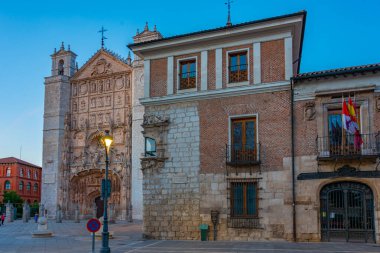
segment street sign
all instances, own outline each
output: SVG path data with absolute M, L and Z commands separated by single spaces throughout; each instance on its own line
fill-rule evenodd
M 88 221 L 86 226 L 88 231 L 94 233 L 98 231 L 99 231 L 99 230 L 101 226 L 101 224 L 99 220 L 94 218 L 93 218 L 89 220 Z
M 106 198 L 105 197 L 106 192 L 107 193 L 107 197 L 110 197 L 111 191 L 111 180 L 108 179 L 107 190 L 107 191 L 105 190 L 106 186 L 105 187 L 106 183 L 105 185 L 106 182 L 105 179 L 102 179 L 101 189 L 102 199 Z

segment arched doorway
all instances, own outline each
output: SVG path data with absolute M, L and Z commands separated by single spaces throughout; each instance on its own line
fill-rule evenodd
M 374 209 L 374 202 L 372 190 L 366 185 L 361 183 L 344 181 L 346 182 L 338 182 L 329 184 L 323 187 L 320 194 L 321 210 L 320 214 L 321 220 L 321 233 L 322 241 L 335 241 L 358 242 L 375 242 Z
M 99 196 L 95 198 L 95 203 L 97 208 L 96 211 L 96 218 L 99 218 L 103 216 L 104 208 L 104 201 L 102 200 L 100 196 Z

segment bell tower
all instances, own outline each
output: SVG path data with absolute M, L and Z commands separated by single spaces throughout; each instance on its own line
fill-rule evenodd
M 70 96 L 71 92 L 70 83 L 70 79 L 76 71 L 76 54 L 71 51 L 69 46 L 66 51 L 63 41 L 59 51 L 54 50 L 54 52 L 51 56 L 52 62 L 51 76 L 45 78 L 44 120 L 43 132 L 42 183 L 41 201 L 45 206 L 48 218 L 55 218 L 57 205 L 59 204 L 58 197 L 59 188 L 61 174 L 60 169 L 62 165 L 62 150 L 64 139 L 64 131 L 65 125 L 69 124 L 68 120 L 64 121 L 67 116 L 70 109 Z

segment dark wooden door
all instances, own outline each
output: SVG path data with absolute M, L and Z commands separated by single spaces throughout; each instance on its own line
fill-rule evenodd
M 96 198 L 95 199 L 95 203 L 97 207 L 96 217 L 99 218 L 103 216 L 104 206 L 104 202 L 101 198 L 100 196 Z

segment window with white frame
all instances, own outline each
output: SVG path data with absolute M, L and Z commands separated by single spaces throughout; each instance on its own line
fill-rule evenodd
M 228 83 L 235 83 L 244 82 L 248 81 L 248 52 L 249 51 L 245 50 L 243 51 L 233 52 L 229 52 L 228 55 Z
M 22 167 L 21 169 L 20 167 L 19 172 L 20 177 L 23 177 L 24 175 Z
M 9 177 L 11 176 L 11 169 L 9 166 L 6 171 L 6 176 Z
M 196 88 L 196 81 L 197 73 L 196 64 L 196 60 L 197 59 L 193 58 L 192 59 L 188 59 L 180 61 L 179 62 L 179 90 L 183 90 L 192 89 Z

